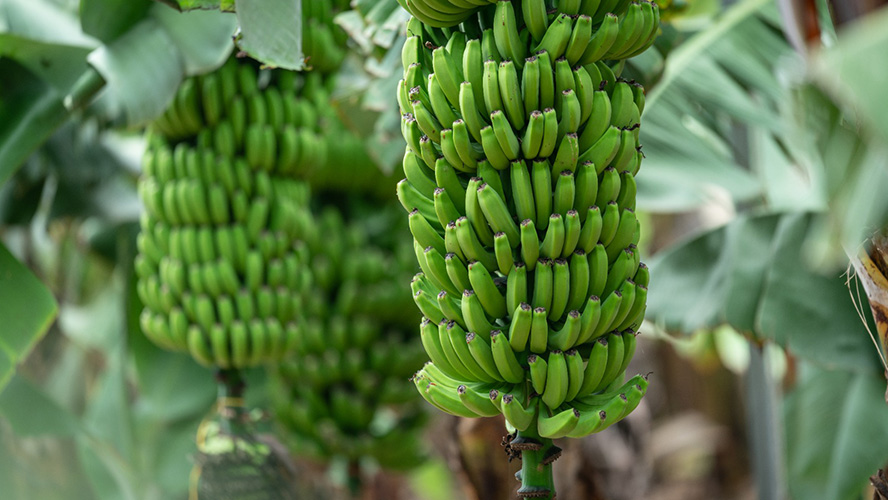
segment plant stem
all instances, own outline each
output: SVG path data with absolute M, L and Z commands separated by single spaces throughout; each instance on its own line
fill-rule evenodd
M 746 381 L 747 397 L 747 415 L 752 467 L 758 493 L 758 498 L 762 500 L 780 500 L 787 498 L 783 478 L 782 436 L 780 432 L 777 411 L 777 398 L 776 383 L 773 378 L 763 347 L 751 341 L 750 346 L 750 363 Z
M 361 470 L 359 462 L 356 460 L 350 460 L 347 466 L 348 467 L 348 471 L 347 483 L 351 497 L 355 499 L 360 498 L 362 491 L 362 485 Z
M 216 378 L 218 382 L 217 410 L 222 416 L 221 422 L 222 430 L 229 435 L 244 435 L 244 426 L 245 421 L 244 414 L 246 410 L 243 400 L 243 396 L 246 385 L 239 370 L 235 369 L 223 369 L 216 372 Z
M 560 453 L 560 449 L 553 444 L 551 439 L 541 438 L 536 431 L 536 421 L 530 425 L 526 431 L 519 431 L 511 443 L 512 447 L 521 451 L 522 467 L 520 473 L 522 484 L 518 491 L 518 498 L 539 498 L 551 500 L 555 498 L 555 491 L 552 467 L 552 463 Z

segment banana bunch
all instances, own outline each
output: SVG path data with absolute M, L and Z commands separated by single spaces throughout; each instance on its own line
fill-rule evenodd
M 406 177 L 397 186 L 398 198 L 408 213 L 416 257 L 423 272 L 412 281 L 413 298 L 424 316 L 419 333 L 431 361 L 412 378 L 422 397 L 442 411 L 467 418 L 503 414 L 512 429 L 542 438 L 580 437 L 602 430 L 632 412 L 646 391 L 647 382 L 641 375 L 625 381 L 625 372 L 635 349 L 636 332 L 644 317 L 649 273 L 638 252 L 640 229 L 635 209 L 637 175 L 643 155 L 637 138 L 644 105 L 644 88 L 618 77 L 606 60 L 614 61 L 638 55 L 653 43 L 658 31 L 659 9 L 653 2 L 624 0 L 500 0 L 408 0 L 404 6 L 413 14 L 402 54 L 404 76 L 396 89 L 407 147 L 402 163 Z
M 335 14 L 349 8 L 347 0 L 335 0 L 333 1 L 310 1 L 302 3 L 303 51 L 308 65 L 315 71 L 324 74 L 328 74 L 336 71 L 344 59 L 347 52 L 345 48 L 348 34 L 333 22 Z
M 393 253 L 370 243 L 377 240 L 369 235 L 367 216 L 346 225 L 339 210 L 328 207 L 319 218 L 317 237 L 309 243 L 315 280 L 314 292 L 306 297 L 306 327 L 295 347 L 295 357 L 280 366 L 273 375 L 273 391 L 277 418 L 292 437 L 294 449 L 326 459 L 338 457 L 353 463 L 369 455 L 386 468 L 402 468 L 415 464 L 419 455 L 417 432 L 424 420 L 419 400 L 408 379 L 423 363 L 425 355 L 419 342 L 412 341 L 412 328 L 416 314 L 404 314 L 413 309 L 409 293 L 399 284 L 408 280 L 414 265 L 409 246 Z
M 326 159 L 326 144 L 318 138 L 318 119 L 314 106 L 295 97 L 298 82 L 292 73 L 259 72 L 257 65 L 231 60 L 216 72 L 184 81 L 169 109 L 157 121 L 144 158 L 139 192 L 146 209 L 142 217 L 135 268 L 138 276 L 138 293 L 145 306 L 140 323 L 147 336 L 162 348 L 189 352 L 201 364 L 223 368 L 240 368 L 279 360 L 294 348 L 299 338 L 303 293 L 312 285 L 306 246 L 300 242 L 313 231 L 313 221 L 308 210 L 308 187 L 296 177 L 302 170 Z

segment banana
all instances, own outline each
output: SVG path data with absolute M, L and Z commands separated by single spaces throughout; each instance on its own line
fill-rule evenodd
M 573 206 L 579 214 L 582 222 L 585 222 L 588 216 L 588 209 L 594 205 L 598 194 L 598 178 L 595 165 L 590 162 L 586 162 L 578 166 L 575 178 L 576 187 Z
M 534 390 L 537 394 L 541 394 L 545 391 L 548 369 L 548 364 L 544 358 L 535 354 L 530 354 L 527 359 L 531 383 Z
M 539 88 L 540 100 L 539 109 L 545 110 L 554 107 L 556 94 L 555 89 L 555 82 L 554 67 L 555 59 L 551 57 L 549 53 L 545 51 L 535 51 L 535 54 L 539 61 L 540 72 L 539 83 Z
M 596 32 L 589 40 L 583 54 L 577 62 L 580 65 L 585 66 L 603 59 L 610 49 L 614 46 L 621 29 L 619 19 L 615 14 L 608 13 L 603 18 Z
M 546 352 L 548 337 L 548 333 L 547 312 L 545 308 L 541 307 L 537 307 L 533 310 L 530 334 L 529 345 L 530 351 L 534 353 L 539 354 Z
M 431 332 L 437 336 L 441 354 L 442 354 L 445 360 L 445 365 L 438 365 L 442 367 L 449 364 L 457 375 L 452 378 L 459 380 L 474 380 L 475 376 L 473 372 L 467 367 L 459 356 L 454 347 L 455 344 L 451 342 L 448 326 L 452 323 L 445 320 L 439 321 L 436 328 L 437 332 Z
M 564 219 L 565 231 L 565 235 L 564 244 L 562 252 L 562 258 L 569 256 L 577 249 L 581 232 L 581 223 L 579 217 L 579 215 L 576 210 L 572 209 L 568 210 Z
M 571 209 L 574 205 L 576 190 L 574 175 L 571 170 L 563 170 L 557 175 L 557 179 L 555 184 L 553 213 L 559 213 L 562 217 L 566 216 L 567 211 Z
M 637 266 L 637 270 L 635 274 L 632 279 L 639 286 L 645 287 L 649 286 L 650 280 L 650 273 L 649 269 L 645 263 L 641 263 Z
M 556 409 L 565 401 L 568 387 L 568 374 L 566 361 L 561 350 L 549 351 L 547 362 L 547 373 L 545 390 L 541 395 L 541 400 L 551 409 Z
M 438 294 L 437 299 L 439 308 L 448 320 L 454 321 L 464 328 L 466 327 L 465 322 L 463 318 L 458 300 L 446 291 L 443 290 Z
M 515 130 L 519 130 L 523 129 L 526 121 L 524 102 L 521 92 L 521 88 L 515 63 L 510 60 L 504 60 L 500 65 L 498 71 L 498 81 L 501 94 L 504 110 L 511 125 Z
M 410 231 L 418 243 L 424 248 L 430 246 L 442 254 L 446 253 L 443 237 L 438 232 L 419 211 L 419 209 L 415 209 L 409 213 L 409 225 Z
M 561 143 L 565 135 L 577 133 L 581 124 L 582 112 L 582 108 L 575 90 L 571 88 L 566 90 L 561 93 L 561 118 L 559 122 L 557 142 Z M 574 81 L 572 74 L 568 68 L 568 74 L 572 85 Z
M 467 333 L 458 325 L 452 321 L 447 323 L 446 328 L 446 334 L 457 356 L 463 364 L 469 371 L 472 376 L 466 380 L 484 382 L 493 382 L 499 378 L 488 375 L 471 354 L 467 342 Z
M 212 352 L 200 328 L 196 325 L 190 325 L 188 332 L 188 349 L 192 356 L 201 364 L 205 366 L 211 366 L 214 364 L 214 360 Z
M 527 273 L 528 269 L 523 262 L 516 262 L 512 271 L 507 275 L 506 292 L 506 305 L 507 311 L 515 311 L 518 305 L 527 301 Z
M 543 110 L 544 124 L 544 129 L 543 136 L 537 156 L 538 157 L 550 157 L 558 144 L 559 134 L 559 123 L 557 114 L 554 108 L 548 107 Z
M 520 221 L 529 220 L 535 217 L 536 212 L 535 208 L 533 192 L 530 175 L 527 166 L 523 160 L 518 160 L 511 163 L 510 170 L 511 189 L 512 199 L 514 202 L 516 215 Z M 531 118 L 531 125 L 527 126 L 529 131 L 535 118 Z M 522 233 L 521 241 L 523 245 L 524 238 Z
M 486 338 L 495 327 L 487 318 L 483 305 L 473 290 L 469 289 L 463 291 L 461 305 L 461 311 L 468 329 L 473 332 Z
M 466 215 L 470 222 L 479 242 L 486 247 L 493 246 L 493 235 L 495 228 L 491 229 L 486 218 L 478 198 L 478 191 L 481 185 L 485 185 L 480 177 L 474 177 L 469 180 L 466 192 Z
M 521 397 L 509 394 L 502 395 L 501 410 L 508 423 L 518 431 L 523 431 L 529 428 L 537 417 L 537 406 L 538 408 L 537 398 L 533 398 L 526 405 L 521 401 Z
M 627 317 L 634 304 L 636 295 L 636 284 L 629 279 L 626 279 L 623 283 L 619 290 L 622 297 L 621 303 L 611 323 L 611 329 L 618 331 L 616 327 L 620 325 Z
M 480 394 L 474 390 L 469 388 L 465 385 L 460 385 L 457 389 L 457 395 L 465 407 L 477 414 L 483 417 L 490 417 L 499 415 L 501 410 L 490 400 L 489 395 Z
M 468 332 L 465 337 L 468 348 L 476 363 L 484 370 L 488 377 L 498 381 L 504 381 L 495 363 L 491 348 L 488 342 L 481 337 L 477 336 L 474 332 Z
M 469 279 L 476 296 L 480 302 L 485 313 L 492 318 L 499 318 L 506 316 L 506 302 L 504 297 L 498 290 L 492 277 L 486 268 L 478 262 L 470 262 L 468 266 L 468 273 Z
M 540 254 L 540 245 L 536 229 L 532 220 L 528 218 L 522 221 L 520 228 L 520 245 L 522 258 L 527 265 L 528 271 L 533 271 Z
M 495 232 L 504 232 L 508 238 L 511 248 L 515 248 L 519 245 L 520 234 L 517 226 L 513 220 L 504 200 L 496 192 L 492 187 L 485 183 L 479 185 L 477 189 L 477 201 L 486 219 L 487 223 Z
M 523 108 L 525 113 L 525 117 L 529 119 L 533 112 L 541 110 L 540 103 L 540 60 L 536 56 L 532 56 L 526 59 L 521 77 L 521 96 L 523 99 Z M 524 158 L 530 158 L 526 154 Z
M 549 25 L 539 44 L 531 52 L 538 53 L 541 51 L 546 51 L 553 62 L 563 55 L 569 44 L 573 25 L 571 18 L 568 14 L 561 13 Z
M 597 170 L 603 171 L 616 156 L 622 144 L 621 137 L 621 130 L 611 125 L 600 137 L 596 142 L 582 153 L 578 159 L 578 163 L 590 162 L 596 165 Z M 582 145 L 580 149 L 582 152 Z
M 493 29 L 494 39 L 498 52 L 502 55 L 504 59 L 510 59 L 516 63 L 525 59 L 526 55 L 526 46 L 523 42 L 518 32 L 518 24 L 514 8 L 510 0 L 506 1 L 497 1 L 494 16 Z
M 546 230 L 549 223 L 549 218 L 552 213 L 552 182 L 550 168 L 548 161 L 544 160 L 536 160 L 532 163 L 531 176 L 533 191 L 533 196 L 536 208 L 536 214 L 535 223 L 538 230 Z
M 592 34 L 592 17 L 585 15 L 579 15 L 573 29 L 564 55 L 571 66 L 575 65 L 579 62 L 585 51 L 590 41 Z
M 552 321 L 556 321 L 560 320 L 565 310 L 567 304 L 570 286 L 569 279 L 569 270 L 567 261 L 562 259 L 555 259 L 553 267 L 553 276 L 552 299 L 551 305 L 549 308 L 549 317 Z
M 616 291 L 608 296 L 601 304 L 601 310 L 599 320 L 589 340 L 596 339 L 608 332 L 613 321 L 613 319 L 619 309 L 622 302 L 622 294 L 618 291 Z
M 513 351 L 517 352 L 521 352 L 525 350 L 530 336 L 533 312 L 529 304 L 522 302 L 514 311 L 512 315 L 512 319 L 509 330 L 509 342 Z M 542 391 L 537 390 L 538 393 Z
M 514 265 L 514 258 L 512 253 L 512 249 L 509 243 L 507 236 L 504 232 L 498 232 L 494 234 L 494 251 L 498 266 L 499 272 L 507 277 L 509 273 Z
M 571 402 L 578 394 L 583 382 L 584 370 L 584 360 L 575 348 L 565 352 L 565 358 L 568 368 L 568 388 L 566 400 Z
M 633 241 L 634 235 L 637 229 L 638 221 L 636 216 L 633 210 L 627 208 L 622 211 L 615 235 L 606 247 L 609 263 L 613 263 L 619 255 L 620 251 L 629 246 Z
M 457 368 L 452 365 L 446 355 L 439 337 L 437 326 L 427 318 L 423 318 L 420 327 L 420 338 L 424 349 L 434 365 L 442 370 L 448 375 L 456 378 L 461 377 L 461 372 L 463 368 L 461 365 Z
M 540 42 L 545 34 L 548 26 L 547 17 L 548 19 L 546 0 L 527 0 L 521 2 L 522 12 L 524 21 L 534 41 Z
M 523 136 L 521 143 L 521 148 L 524 159 L 532 159 L 537 157 L 541 147 L 544 135 L 545 127 L 545 119 L 543 113 L 537 110 L 533 110 L 530 114 L 528 121 L 528 125 Z
M 583 249 L 576 249 L 570 257 L 570 270 L 569 277 L 570 289 L 567 301 L 566 308 L 568 310 L 580 309 L 586 298 L 590 283 L 590 266 L 586 255 Z M 576 220 L 572 216 L 570 220 Z
M 471 285 L 468 278 L 468 270 L 459 257 L 453 253 L 449 253 L 445 255 L 445 265 L 447 274 L 451 281 L 457 289 L 466 290 L 471 289 Z
M 462 59 L 464 80 L 459 91 L 462 93 L 462 85 L 469 82 L 483 82 L 483 77 L 484 61 L 483 52 L 480 39 L 472 39 L 467 41 Z M 483 107 L 478 109 L 481 115 L 488 115 L 489 111 L 484 106 L 482 86 L 473 87 L 473 92 L 474 102 Z M 462 99 L 460 96 L 460 107 L 463 108 Z M 464 109 L 463 114 L 466 114 Z
M 463 80 L 461 72 L 459 68 L 444 47 L 439 47 L 432 51 L 432 67 L 439 83 L 448 100 L 455 107 L 459 107 L 459 83 Z
M 433 321 L 438 322 L 445 318 L 444 316 L 438 307 L 435 299 L 429 293 L 422 290 L 416 290 L 413 295 L 413 299 L 417 306 L 424 315 Z
M 489 116 L 483 96 L 483 85 L 474 85 L 471 80 L 460 83 L 459 105 L 459 109 L 466 126 L 476 143 L 482 143 L 481 129 L 488 124 L 484 117 Z
M 429 168 L 433 169 L 437 162 L 440 156 L 431 139 L 427 135 L 422 135 L 419 139 L 418 147 L 420 151 L 420 156 L 426 166 L 430 166 Z M 414 153 L 413 148 L 409 146 L 405 149 L 409 152 Z
M 606 296 L 620 287 L 625 279 L 632 275 L 633 271 L 633 252 L 627 249 L 618 252 L 617 257 L 608 269 L 608 275 L 602 296 Z
M 613 381 L 620 373 L 619 371 L 622 366 L 624 355 L 624 344 L 622 335 L 617 333 L 613 333 L 607 336 L 606 340 L 608 352 L 607 361 L 604 373 L 598 387 L 592 390 L 595 392 L 602 389 Z
M 466 190 L 459 181 L 458 175 L 453 167 L 443 158 L 438 158 L 434 166 L 435 176 L 437 186 L 445 189 L 448 194 L 460 213 L 466 213 Z M 421 207 L 416 207 L 420 209 L 421 213 L 425 214 Z
M 563 217 L 558 213 L 554 213 L 550 215 L 545 236 L 540 246 L 540 253 L 543 257 L 550 258 L 556 258 L 560 256 L 564 245 L 565 235 L 565 231 Z
M 508 339 L 498 330 L 493 330 L 490 335 L 491 347 L 493 357 L 497 368 L 503 379 L 507 382 L 516 384 L 525 381 L 525 373 L 509 343 Z M 505 404 L 505 396 L 503 402 Z
M 501 170 L 507 168 L 510 163 L 509 159 L 501 146 L 493 127 L 488 125 L 483 127 L 480 131 L 482 139 L 481 144 L 487 159 L 497 170 Z
M 431 109 L 434 113 L 437 120 L 443 125 L 450 124 L 458 118 L 458 115 L 454 112 L 442 87 L 437 74 L 432 72 L 427 79 L 427 95 L 426 100 L 421 100 L 427 109 Z M 420 90 L 419 94 L 422 94 L 420 86 L 415 88 Z M 458 85 L 457 87 L 457 106 L 458 104 Z
M 436 143 L 440 143 L 442 126 L 433 113 L 419 100 L 415 100 L 411 102 L 413 109 L 413 115 L 414 123 L 408 119 L 408 124 L 415 123 L 420 131 Z M 414 132 L 410 135 L 414 136 L 414 140 L 408 140 L 408 143 L 413 143 L 413 149 L 415 153 L 421 154 L 418 144 L 419 138 L 418 134 Z
M 619 206 L 614 202 L 610 202 L 604 207 L 606 207 L 602 216 L 602 221 L 599 240 L 604 246 L 609 245 L 616 235 L 618 229 L 620 216 Z
M 422 252 L 420 263 L 425 262 L 427 267 L 423 269 L 427 278 L 431 279 L 434 284 L 438 285 L 438 287 L 458 297 L 461 292 L 453 283 L 448 276 L 445 258 L 433 247 L 426 247 Z M 426 273 L 425 269 L 429 270 Z
M 576 428 L 580 421 L 581 414 L 580 411 L 574 408 L 569 408 L 555 414 L 554 410 L 552 416 L 548 416 L 545 411 L 541 409 L 539 414 L 537 431 L 541 437 L 550 439 L 561 438 L 566 436 Z
M 434 205 L 438 220 L 442 226 L 447 226 L 446 225 L 462 216 L 462 215 L 456 207 L 444 188 L 436 188 L 433 190 L 434 196 Z M 446 236 L 445 234 L 445 249 L 446 247 Z
M 467 167 L 470 171 L 478 168 L 478 160 L 481 155 L 475 150 L 470 138 L 470 133 L 465 123 L 462 119 L 457 119 L 453 121 L 452 132 L 453 143 L 461 163 Z
M 577 345 L 577 340 L 580 334 L 582 324 L 580 312 L 572 310 L 568 315 L 561 329 L 552 333 L 548 339 L 548 347 L 551 349 L 565 350 Z
M 585 126 L 579 136 L 579 150 L 585 152 L 599 141 L 609 128 L 611 119 L 612 109 L 610 98 L 605 90 L 595 90 L 592 94 L 592 98 L 591 113 L 585 122 Z M 605 168 L 608 165 L 602 165 L 601 169 Z M 597 68 L 593 65 L 588 68 Z
M 501 110 L 494 110 L 490 115 L 492 127 L 496 138 L 503 153 L 508 160 L 515 160 L 519 158 L 520 154 L 520 146 L 519 141 L 505 113 Z M 497 167 L 498 170 L 502 170 L 508 167 L 508 162 L 505 166 Z
M 628 329 L 622 332 L 621 334 L 624 344 L 624 356 L 620 367 L 617 371 L 624 374 L 628 366 L 634 355 L 637 343 L 637 334 L 634 330 Z
M 502 110 L 504 106 L 500 89 L 498 66 L 499 63 L 491 59 L 487 59 L 484 64 L 482 84 L 482 90 L 484 105 L 488 111 L 487 116 L 498 110 Z
M 620 173 L 620 190 L 615 201 L 621 209 L 629 209 L 634 211 L 636 207 L 637 186 L 634 175 L 629 170 L 625 170 Z
M 553 264 L 551 260 L 547 258 L 540 258 L 537 264 L 534 273 L 533 293 L 531 303 L 536 308 L 541 307 L 547 310 L 551 307 L 553 295 Z
M 607 343 L 603 338 L 602 341 L 593 343 L 583 375 L 583 381 L 575 397 L 582 397 L 593 393 L 596 388 L 600 386 L 608 361 L 608 348 Z
M 623 322 L 617 325 L 615 329 L 622 331 L 628 329 L 637 329 L 642 323 L 646 308 L 647 288 L 646 286 L 636 284 L 635 298 L 631 308 Z
M 469 173 L 473 173 L 475 169 L 470 165 L 464 164 L 459 154 L 453 135 L 452 129 L 446 128 L 441 130 L 441 141 L 440 146 L 445 159 L 456 169 L 462 172 Z
M 496 44 L 494 32 L 492 28 L 487 28 L 482 32 L 481 41 L 482 57 L 484 61 L 493 60 L 497 65 L 505 55 L 500 53 Z

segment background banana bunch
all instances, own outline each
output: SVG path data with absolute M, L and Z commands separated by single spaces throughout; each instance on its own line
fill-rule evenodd
M 315 286 L 306 300 L 306 329 L 296 348 L 296 356 L 279 367 L 273 381 L 276 417 L 292 438 L 292 448 L 301 454 L 310 454 L 326 460 L 334 458 L 357 464 L 362 458 L 371 457 L 385 468 L 405 468 L 415 465 L 419 458 L 417 431 L 424 421 L 420 400 L 408 379 L 423 363 L 425 355 L 412 329 L 419 315 L 413 312 L 409 293 L 405 288 L 415 265 L 408 245 L 390 231 L 402 225 L 397 211 L 364 206 L 351 211 L 359 215 L 346 224 L 339 210 L 327 206 L 319 218 L 317 235 L 310 243 Z
M 306 183 L 295 179 L 308 167 L 326 160 L 326 146 L 318 134 L 319 121 L 313 105 L 295 97 L 300 83 L 293 73 L 260 71 L 256 63 L 232 59 L 214 73 L 184 81 L 170 107 L 156 123 L 144 159 L 144 174 L 138 187 L 146 210 L 142 218 L 136 263 L 139 295 L 145 306 L 140 322 L 149 339 L 166 349 L 188 351 L 200 364 L 222 368 L 241 368 L 282 359 L 294 346 L 300 334 L 301 295 L 311 284 L 307 253 L 300 240 L 312 227 Z
M 528 478 L 539 474 L 527 462 L 548 464 L 558 456 L 550 438 L 584 436 L 604 429 L 632 411 L 645 393 L 647 382 L 641 375 L 624 382 L 625 371 L 634 351 L 636 330 L 644 315 L 649 274 L 636 246 L 640 233 L 635 210 L 636 176 L 643 156 L 637 139 L 645 92 L 639 84 L 620 79 L 605 60 L 620 60 L 639 54 L 655 42 L 659 21 L 658 5 L 645 1 L 474 1 L 422 0 L 403 4 L 413 14 L 402 54 L 404 77 L 397 90 L 407 148 L 402 162 L 406 178 L 398 184 L 397 195 L 408 213 L 417 259 L 423 271 L 413 282 L 414 299 L 425 317 L 419 331 L 430 361 L 413 379 L 423 397 L 444 412 L 466 417 L 502 415 L 518 433 L 510 447 L 524 451 L 522 496 L 545 496 L 552 493 L 551 478 Z
M 336 13 L 349 9 L 349 0 L 331 0 L 327 1 L 310 1 L 302 3 L 303 35 L 303 51 L 306 61 L 312 72 L 328 74 L 338 70 L 347 54 L 346 42 L 348 37 L 346 33 L 334 24 L 333 19 Z

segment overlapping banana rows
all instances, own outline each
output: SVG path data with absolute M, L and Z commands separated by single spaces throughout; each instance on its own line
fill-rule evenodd
M 636 247 L 640 233 L 635 211 L 635 179 L 642 157 L 637 135 L 645 96 L 640 84 L 620 80 L 601 59 L 633 56 L 652 42 L 657 29 L 656 5 L 622 2 L 601 18 L 596 32 L 587 28 L 596 18 L 530 9 L 535 2 L 521 2 L 523 25 L 517 20 L 514 2 L 502 1 L 479 11 L 479 16 L 492 15 L 494 27 L 472 37 L 473 28 L 433 29 L 411 20 L 402 56 L 406 72 L 399 86 L 403 133 L 408 144 L 403 163 L 406 178 L 398 186 L 398 196 L 409 217 L 421 272 L 413 282 L 414 299 L 426 318 L 419 329 L 431 361 L 413 380 L 427 401 L 449 413 L 465 416 L 490 416 L 501 412 L 518 431 L 536 424 L 541 437 L 580 436 L 603 429 L 632 411 L 647 387 L 639 376 L 623 385 L 624 373 L 635 348 L 635 331 L 644 315 L 649 274 Z M 609 26 L 618 26 L 616 40 L 630 39 L 625 45 L 596 43 Z M 643 36 L 632 38 L 640 12 L 647 28 Z
M 394 277 L 410 273 L 413 263 L 408 250 L 402 258 L 370 244 L 360 223 L 345 225 L 336 210 L 328 209 L 319 219 L 317 237 L 310 246 L 315 282 L 314 292 L 306 297 L 306 328 L 296 345 L 294 361 L 283 363 L 275 377 L 276 412 L 279 420 L 294 436 L 296 447 L 302 453 L 312 452 L 325 459 L 337 456 L 352 460 L 371 455 L 385 466 L 397 467 L 413 462 L 418 453 L 416 433 L 423 420 L 419 399 L 407 378 L 423 364 L 425 354 L 412 331 L 411 296 Z
M 145 207 L 136 263 L 139 294 L 146 307 L 140 320 L 146 335 L 162 347 L 190 352 L 200 363 L 224 368 L 243 367 L 280 359 L 294 347 L 300 331 L 301 296 L 311 282 L 305 249 L 298 242 L 312 231 L 313 223 L 307 209 L 308 187 L 292 178 L 297 171 L 326 157 L 323 142 L 316 139 L 317 115 L 312 106 L 292 97 L 296 82 L 288 73 L 278 73 L 267 87 L 260 88 L 258 70 L 250 64 L 231 61 L 215 73 L 184 82 L 172 105 L 159 121 L 144 158 L 144 174 L 138 188 Z

